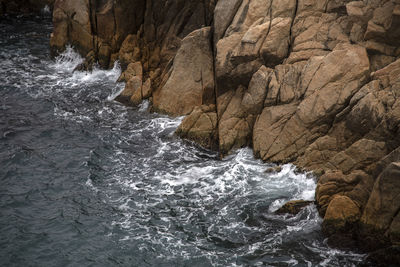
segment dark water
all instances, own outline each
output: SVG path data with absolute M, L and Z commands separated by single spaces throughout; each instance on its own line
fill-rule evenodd
M 120 73 L 118 66 L 109 71 L 95 70 L 91 73 L 71 71 L 82 59 L 70 49 L 56 60 L 50 60 L 48 46 L 51 24 L 48 18 L 30 19 L 2 19 L 0 25 L 0 266 L 295 266 L 353 266 L 363 261 L 364 255 L 331 249 L 325 243 L 320 231 L 320 221 L 314 206 L 307 207 L 297 216 L 277 216 L 272 213 L 285 201 L 293 199 L 314 199 L 315 179 L 304 174 L 295 174 L 292 166 L 286 165 L 280 173 L 271 175 L 263 172 L 268 166 L 253 158 L 251 150 L 244 149 L 220 162 L 214 152 L 207 151 L 176 138 L 173 133 L 182 118 L 175 119 L 146 112 L 146 103 L 137 109 L 125 107 L 112 100 L 123 85 L 114 83 Z

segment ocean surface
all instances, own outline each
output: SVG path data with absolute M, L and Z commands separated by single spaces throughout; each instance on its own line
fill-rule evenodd
M 173 134 L 182 119 L 147 112 L 149 104 L 145 102 L 137 108 L 127 107 L 113 100 L 124 85 L 116 82 L 121 71 L 117 63 L 112 70 L 95 69 L 91 72 L 72 72 L 83 59 L 70 48 L 53 60 L 49 53 L 49 38 L 52 30 L 51 19 L 45 16 L 28 18 L 2 18 L 0 22 L 0 266 L 277 266 L 356 266 L 364 261 L 366 255 L 329 248 L 320 230 L 321 220 L 314 205 L 309 206 L 297 215 L 275 215 L 274 211 L 287 201 L 297 199 L 313 200 L 316 183 L 315 178 L 308 174 L 296 173 L 293 165 L 284 165 L 280 173 L 266 174 L 265 170 L 272 166 L 254 158 L 251 149 L 242 149 L 222 160 L 214 153 L 178 138 Z

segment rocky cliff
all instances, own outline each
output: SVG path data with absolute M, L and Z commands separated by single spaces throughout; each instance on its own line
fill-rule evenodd
M 237 148 L 248 146 L 253 147 L 255 155 L 266 161 L 281 163 L 291 162 L 306 170 L 312 170 L 320 176 L 316 193 L 316 199 L 320 213 L 324 217 L 323 230 L 333 240 L 347 240 L 371 250 L 382 249 L 398 249 L 400 242 L 400 37 L 400 0 L 371 0 L 357 1 L 335 0 L 206 0 L 202 1 L 186 0 L 161 1 L 157 0 L 80 0 L 74 1 L 56 0 L 53 13 L 54 29 L 50 44 L 54 53 L 62 51 L 67 44 L 73 44 L 87 59 L 82 67 L 89 69 L 94 62 L 109 68 L 118 59 L 125 71 L 119 79 L 126 82 L 126 88 L 117 99 L 124 103 L 135 105 L 146 99 L 150 100 L 153 110 L 174 116 L 187 115 L 176 132 L 181 136 L 197 142 L 206 147 L 219 150 L 222 156 Z M 400 258 L 387 259 L 392 262 Z

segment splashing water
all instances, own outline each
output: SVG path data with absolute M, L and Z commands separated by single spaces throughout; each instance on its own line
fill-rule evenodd
M 144 102 L 139 108 L 129 108 L 112 101 L 124 86 L 115 82 L 122 71 L 117 63 L 112 70 L 95 69 L 91 72 L 72 71 L 84 60 L 70 47 L 53 61 L 49 59 L 47 44 L 51 27 L 48 21 L 6 21 L 1 23 L 0 55 L 3 67 L 0 71 L 1 84 L 0 169 L 0 263 L 4 266 L 21 265 L 56 266 L 62 265 L 85 266 L 157 266 L 341 266 L 354 266 L 364 261 L 364 255 L 348 251 L 335 250 L 328 247 L 320 231 L 320 219 L 314 205 L 307 206 L 297 216 L 277 215 L 273 212 L 286 201 L 296 199 L 313 200 L 316 180 L 308 174 L 296 174 L 294 166 L 285 164 L 279 173 L 269 174 L 264 172 L 270 165 L 254 159 L 251 149 L 242 149 L 222 160 L 214 153 L 177 138 L 173 133 L 182 119 L 147 113 L 149 102 Z
M 72 73 L 75 68 L 82 63 L 83 63 L 84 59 L 77 53 L 76 53 L 72 47 L 72 46 L 68 45 L 65 50 L 64 53 L 60 54 L 55 60 L 54 64 L 51 64 L 53 68 L 60 72 L 61 73 L 65 72 L 69 72 Z
M 49 15 L 50 17 L 51 13 L 51 9 L 49 5 L 45 5 L 41 11 L 41 13 L 45 15 Z

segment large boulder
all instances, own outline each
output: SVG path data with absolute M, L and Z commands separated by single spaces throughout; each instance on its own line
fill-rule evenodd
M 193 141 L 208 149 L 218 149 L 218 134 L 216 130 L 217 128 L 217 116 L 216 112 L 215 105 L 211 105 L 207 106 L 203 105 L 202 106 L 196 107 L 194 109 L 182 122 L 176 131 L 176 134 L 182 138 Z
M 363 210 L 369 198 L 374 182 L 372 177 L 366 173 L 358 170 L 346 175 L 339 171 L 329 172 L 321 176 L 319 179 L 316 191 L 316 201 L 318 204 L 318 209 L 322 217 L 325 217 L 328 207 L 333 199 L 338 196 L 345 196 L 351 199 L 361 212 Z
M 293 200 L 287 202 L 274 213 L 279 214 L 286 214 L 297 215 L 301 210 L 307 206 L 312 204 L 313 202 L 314 201 L 297 200 Z
M 358 206 L 354 202 L 353 200 L 346 196 L 340 195 L 336 195 L 331 201 L 329 205 L 325 214 L 322 228 L 325 233 L 329 235 L 329 234 L 341 232 L 341 231 L 348 232 L 349 228 L 353 228 L 356 224 L 361 216 L 361 212 Z
M 390 243 L 400 245 L 400 216 L 399 212 L 400 208 L 400 162 L 393 162 L 382 172 L 375 183 L 370 197 L 361 218 L 362 232 L 362 236 L 369 241 L 369 245 L 372 246 L 383 243 Z
M 213 58 L 210 37 L 211 32 L 210 27 L 206 27 L 193 32 L 183 39 L 181 46 L 174 59 L 169 78 L 164 86 L 153 92 L 153 104 L 155 110 L 175 116 L 187 115 L 197 106 L 215 103 L 214 88 L 213 63 Z

